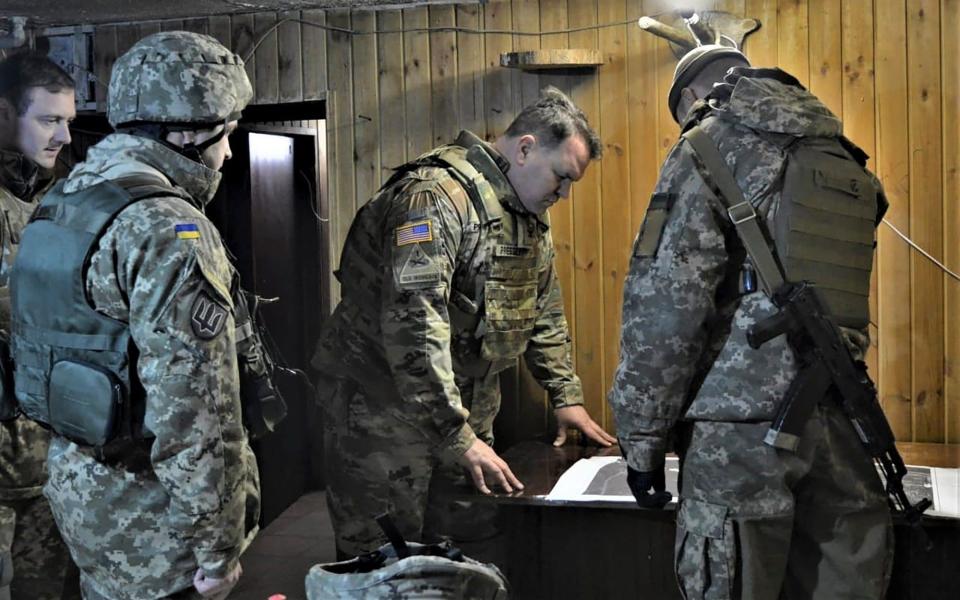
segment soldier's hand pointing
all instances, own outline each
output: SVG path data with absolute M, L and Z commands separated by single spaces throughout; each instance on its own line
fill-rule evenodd
M 460 464 L 469 472 L 477 489 L 485 495 L 492 494 L 485 478 L 489 478 L 492 484 L 499 485 L 505 492 L 510 493 L 516 490 L 522 490 L 524 486 L 514 475 L 507 464 L 489 445 L 478 439 L 468 449 L 459 460 Z

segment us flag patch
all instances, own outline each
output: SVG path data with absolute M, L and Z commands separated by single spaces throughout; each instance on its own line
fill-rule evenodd
M 429 219 L 406 224 L 401 226 L 396 229 L 396 246 L 401 246 L 415 243 L 432 241 L 432 223 Z

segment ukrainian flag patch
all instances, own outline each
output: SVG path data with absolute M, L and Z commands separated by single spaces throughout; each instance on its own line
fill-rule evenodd
M 405 224 L 396 229 L 396 246 L 401 246 L 409 244 L 432 241 L 432 223 L 429 219 Z
M 201 237 L 197 224 L 179 224 L 175 225 L 175 230 L 176 234 L 179 239 L 197 239 Z

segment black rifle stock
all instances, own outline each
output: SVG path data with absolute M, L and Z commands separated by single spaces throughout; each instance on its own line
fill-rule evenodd
M 826 396 L 832 386 L 842 411 L 852 424 L 863 446 L 881 469 L 889 500 L 894 510 L 903 514 L 910 523 L 918 523 L 924 511 L 932 505 L 926 497 L 913 506 L 905 493 L 902 481 L 908 471 L 895 445 L 895 438 L 877 399 L 877 392 L 862 362 L 854 361 L 839 329 L 828 316 L 824 303 L 815 287 L 808 282 L 784 283 L 774 294 L 773 300 L 780 310 L 777 314 L 754 325 L 748 333 L 748 343 L 755 349 L 774 337 L 785 334 L 798 360 L 800 371 L 779 407 L 765 441 L 768 445 L 789 450 L 795 450 L 804 426 L 817 402 Z

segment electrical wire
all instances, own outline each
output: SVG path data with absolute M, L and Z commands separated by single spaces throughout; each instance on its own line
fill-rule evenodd
M 364 31 L 323 24 L 298 18 L 288 17 L 278 21 L 265 31 L 257 40 L 243 58 L 244 62 L 248 61 L 267 37 L 284 23 L 295 22 L 325 30 L 350 35 L 366 35 L 447 32 L 483 35 L 487 34 L 494 35 L 535 36 L 567 34 L 633 24 L 637 21 L 633 19 L 623 21 L 544 31 L 524 31 L 505 29 L 487 29 L 453 26 L 420 27 L 382 30 L 378 29 Z
M 883 219 L 883 223 L 891 229 L 911 247 L 932 262 L 944 272 L 956 280 L 960 282 L 960 275 L 949 269 L 945 264 L 941 262 L 917 244 L 889 221 L 887 219 Z

